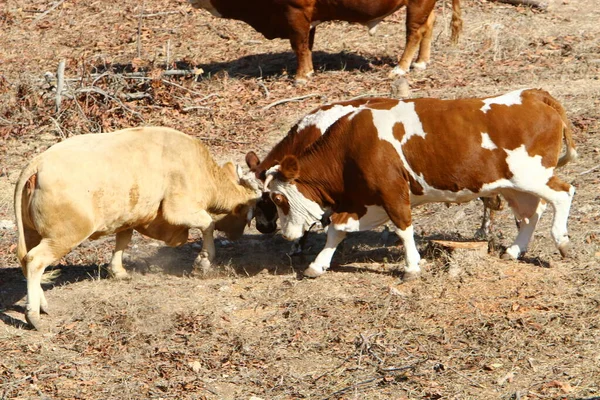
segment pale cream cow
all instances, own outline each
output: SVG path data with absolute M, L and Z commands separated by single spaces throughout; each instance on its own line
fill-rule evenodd
M 246 223 L 250 221 L 260 190 L 253 181 L 240 180 L 233 165 L 228 163 L 221 167 L 213 160 L 207 148 L 198 140 L 172 129 L 160 127 L 140 127 L 110 133 L 90 134 L 70 138 L 53 146 L 30 162 L 21 173 L 15 189 L 15 211 L 19 235 L 17 254 L 27 281 L 27 296 L 26 319 L 36 330 L 41 328 L 40 311 L 47 312 L 47 303 L 40 284 L 44 270 L 86 239 L 116 233 L 116 248 L 110 264 L 111 274 L 118 279 L 128 276 L 122 265 L 122 255 L 130 240 L 134 230 L 175 247 L 187 242 L 189 228 L 200 228 L 203 236 L 203 246 L 194 268 L 209 266 L 215 255 L 213 229 L 223 231 L 233 240 L 242 235 Z

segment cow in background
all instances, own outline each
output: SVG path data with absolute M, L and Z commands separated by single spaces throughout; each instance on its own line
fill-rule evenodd
M 402 75 L 408 72 L 415 54 L 419 51 L 417 59 L 413 64 L 414 68 L 425 69 L 430 60 L 431 42 L 435 18 L 434 7 L 437 0 L 251 0 L 188 0 L 193 7 L 207 10 L 216 17 L 240 20 L 247 23 L 268 39 L 281 38 L 290 40 L 291 46 L 296 55 L 298 64 L 295 82 L 304 83 L 314 73 L 312 54 L 316 26 L 322 22 L 338 20 L 365 25 L 369 28 L 369 33 L 374 34 L 378 23 L 405 5 L 407 10 L 406 25 L 406 45 L 403 53 L 391 75 Z M 452 0 L 452 42 L 457 43 L 462 27 L 460 0 Z
M 265 189 L 277 207 L 283 236 L 290 240 L 299 239 L 311 224 L 334 212 L 325 247 L 305 271 L 305 275 L 316 278 L 328 268 L 336 248 L 348 232 L 369 230 L 391 220 L 404 244 L 406 260 L 405 278 L 410 278 L 420 273 L 420 256 L 414 241 L 411 207 L 430 202 L 466 202 L 478 197 L 488 197 L 500 194 L 506 199 L 519 223 L 518 234 L 512 245 L 507 248 L 502 258 L 517 259 L 526 251 L 537 223 L 548 202 L 555 210 L 551 234 L 562 256 L 567 256 L 569 244 L 567 221 L 575 189 L 554 175 L 555 168 L 565 164 L 576 157 L 570 124 L 560 103 L 544 90 L 515 90 L 497 97 L 448 100 L 422 98 L 403 101 L 381 98 L 343 102 L 326 106 L 312 114 L 312 122 L 327 132 L 300 156 L 288 155 L 266 173 Z M 318 114 L 337 113 L 337 118 L 318 118 Z M 563 139 L 566 143 L 566 154 L 560 156 Z
M 47 312 L 47 303 L 41 285 L 41 278 L 45 268 L 59 259 L 85 240 L 116 233 L 115 251 L 110 262 L 110 273 L 117 278 L 127 278 L 127 273 L 122 264 L 122 255 L 130 241 L 134 230 L 177 247 L 187 242 L 189 228 L 199 228 L 203 233 L 203 247 L 195 263 L 195 268 L 208 268 L 215 255 L 213 230 L 224 231 L 231 240 L 239 238 L 250 221 L 255 203 L 260 194 L 260 187 L 253 181 L 241 181 L 233 164 L 217 165 L 202 142 L 173 129 L 156 127 L 143 127 L 123 130 L 111 133 L 91 134 L 72 137 L 51 147 L 31 161 L 23 170 L 16 185 L 14 203 L 18 232 L 17 256 L 27 279 L 27 296 L 26 319 L 36 329 L 41 330 L 40 311 Z

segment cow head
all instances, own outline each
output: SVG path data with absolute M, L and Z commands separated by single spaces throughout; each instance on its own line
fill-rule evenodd
M 226 163 L 222 168 L 226 175 L 235 183 L 241 187 L 239 198 L 240 202 L 229 213 L 218 215 L 215 219 L 215 229 L 222 231 L 226 234 L 229 239 L 235 240 L 241 237 L 246 226 L 249 225 L 253 217 L 257 202 L 263 193 L 259 182 L 253 176 L 243 175 L 242 170 L 239 166 L 235 167 L 232 163 Z
M 325 212 L 321 205 L 312 199 L 307 193 L 306 189 L 299 185 L 297 181 L 300 176 L 299 164 L 297 158 L 292 155 L 285 156 L 280 165 L 270 168 L 266 173 L 265 188 L 276 207 L 281 224 L 282 235 L 288 240 L 295 240 L 300 238 L 314 223 L 322 220 Z
M 277 228 L 277 208 L 270 198 L 268 193 L 262 193 L 261 197 L 257 202 L 254 216 L 256 223 L 256 227 L 258 231 L 264 234 L 273 233 Z M 266 171 L 259 166 L 260 160 L 254 152 L 251 151 L 246 154 L 246 162 L 250 170 L 259 181 L 264 182 L 266 174 Z

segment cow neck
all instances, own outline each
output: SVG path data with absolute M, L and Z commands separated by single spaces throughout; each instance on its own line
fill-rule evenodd
M 211 195 L 212 195 L 207 206 L 207 211 L 214 214 L 219 214 L 228 213 L 232 210 L 239 204 L 245 203 L 249 201 L 253 198 L 253 191 L 244 187 L 234 182 L 228 174 L 224 172 L 223 168 L 218 165 L 210 155 L 207 149 L 200 143 L 198 149 L 199 155 L 198 159 L 205 160 L 205 168 L 207 172 L 206 179 L 212 180 L 213 189 Z
M 300 154 L 317 139 L 321 137 L 321 132 L 316 127 L 312 126 L 298 131 L 298 125 L 295 125 L 283 139 L 270 151 L 257 168 L 258 173 L 267 170 L 277 164 L 287 155 L 295 154 L 296 155 Z
M 336 200 L 343 192 L 343 165 L 342 160 L 337 156 L 341 153 L 329 147 L 327 142 L 313 147 L 299 158 L 300 176 L 296 179 L 296 183 L 300 191 L 306 194 L 306 196 L 321 205 L 322 208 L 331 208 L 335 206 Z

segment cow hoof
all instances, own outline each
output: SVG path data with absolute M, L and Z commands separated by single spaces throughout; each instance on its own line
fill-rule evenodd
M 517 260 L 517 258 L 510 254 L 511 253 L 505 252 L 501 255 L 500 259 L 505 260 L 512 261 Z
M 41 319 L 39 313 L 30 312 L 26 312 L 25 317 L 26 320 L 29 325 L 34 329 L 40 332 L 43 332 L 44 328 L 42 324 Z
M 308 78 L 296 77 L 294 81 L 294 85 L 297 86 L 303 86 L 307 84 L 308 82 Z
M 558 246 L 558 248 L 560 253 L 563 258 L 569 257 L 572 247 L 571 242 L 566 242 Z
M 420 272 L 414 271 L 404 271 L 404 273 L 402 277 L 402 281 L 405 282 L 413 281 L 417 279 L 420 275 Z
M 484 240 L 488 238 L 489 232 L 486 230 L 481 228 L 477 230 L 474 235 L 475 239 Z
M 407 71 L 403 69 L 398 66 L 397 66 L 393 68 L 393 70 L 389 73 L 388 77 L 393 78 L 393 77 L 406 75 Z
M 192 269 L 191 276 L 196 277 L 205 277 L 209 276 L 212 271 L 211 263 L 207 256 L 208 255 L 200 255 L 195 261 Z
M 416 69 L 421 70 L 425 70 L 427 66 L 427 63 L 425 62 L 414 62 L 412 65 L 413 68 Z
M 310 266 L 303 272 L 303 275 L 309 278 L 316 278 L 320 276 L 326 272 L 320 267 L 316 267 Z
M 40 307 L 40 312 L 44 314 L 49 315 L 49 309 L 47 304 L 41 304 Z
M 131 276 L 125 271 L 113 272 L 111 271 L 110 275 L 112 279 L 123 281 L 126 281 L 131 280 Z

